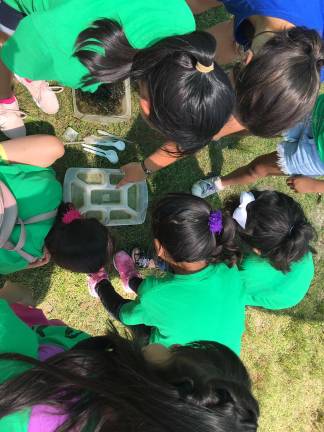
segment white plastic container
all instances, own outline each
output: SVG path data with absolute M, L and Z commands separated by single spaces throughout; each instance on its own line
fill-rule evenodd
M 145 220 L 148 203 L 148 192 L 146 182 L 130 183 L 116 190 L 116 184 L 121 180 L 123 176 L 120 170 L 116 169 L 82 168 L 69 168 L 66 172 L 64 180 L 64 201 L 73 203 L 79 210 L 84 217 L 95 217 L 102 223 L 107 226 L 129 225 L 142 224 Z

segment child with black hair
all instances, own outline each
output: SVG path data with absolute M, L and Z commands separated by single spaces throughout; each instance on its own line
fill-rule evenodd
M 231 114 L 234 104 L 234 93 L 227 75 L 215 62 L 216 42 L 214 37 L 206 32 L 196 31 L 195 19 L 185 0 L 134 0 L 125 2 L 121 0 L 95 0 L 84 2 L 81 8 L 79 0 L 36 1 L 31 0 L 3 0 L 8 6 L 24 14 L 15 32 L 4 44 L 0 53 L 0 129 L 10 138 L 26 134 L 21 111 L 12 91 L 13 74 L 19 74 L 21 82 L 31 94 L 39 108 L 50 114 L 57 113 L 59 106 L 56 97 L 44 80 L 54 80 L 68 87 L 93 92 L 103 83 L 116 83 L 131 77 L 140 83 L 140 104 L 144 118 L 167 139 L 175 141 L 182 154 L 191 153 L 207 144 L 226 122 Z M 3 24 L 8 25 L 5 15 Z
M 131 257 L 124 251 L 118 252 L 114 258 L 114 264 L 120 275 L 124 288 L 137 292 L 137 300 L 129 301 L 119 296 L 103 279 L 100 283 L 100 297 L 108 311 L 125 324 L 132 326 L 144 325 L 148 331 L 150 343 L 161 343 L 167 346 L 203 339 L 223 343 L 237 353 L 240 351 L 240 342 L 244 327 L 245 296 L 236 263 L 240 256 L 239 250 L 235 243 L 235 224 L 230 215 L 212 209 L 207 202 L 188 194 L 171 194 L 160 200 L 154 208 L 152 216 L 152 228 L 154 236 L 154 245 L 158 256 L 167 262 L 172 269 L 172 273 L 168 273 L 163 277 L 147 277 L 144 281 L 137 272 Z
M 62 142 L 53 136 L 39 135 L 14 139 L 0 144 L 0 193 L 1 202 L 4 206 L 0 221 L 0 274 L 7 274 L 30 268 L 35 268 L 47 264 L 50 259 L 59 266 L 75 272 L 96 273 L 107 263 L 112 254 L 112 240 L 107 228 L 95 219 L 83 219 L 78 211 L 70 204 L 62 204 L 62 188 L 51 166 L 56 160 L 64 154 L 64 147 Z M 17 205 L 17 213 L 18 219 L 12 218 L 13 227 L 7 242 L 4 237 L 10 215 L 13 198 Z M 48 218 L 32 223 L 19 223 L 44 214 L 50 214 Z M 2 216 L 8 211 L 8 219 Z
M 311 114 L 306 117 L 303 122 L 298 123 L 295 127 L 285 132 L 283 141 L 279 144 L 276 151 L 262 155 L 258 157 L 246 165 L 239 168 L 224 176 L 218 177 L 212 177 L 200 180 L 193 185 L 192 190 L 193 194 L 204 198 L 234 185 L 239 185 L 251 184 L 261 178 L 269 176 L 290 176 L 287 180 L 287 185 L 296 192 L 305 193 L 319 193 L 324 192 L 324 180 L 314 178 L 324 176 L 324 95 L 320 95 L 317 99 L 316 103 Z
M 157 344 L 142 347 L 137 339 L 124 339 L 112 327 L 107 335 L 92 337 L 82 331 L 71 328 L 62 322 L 55 322 L 38 313 L 39 319 L 34 322 L 32 327 L 26 326 L 14 313 L 10 303 L 21 300 L 25 290 L 10 286 L 0 289 L 0 432 L 33 430 L 39 432 L 96 431 L 101 432 L 135 430 L 139 432 L 170 432 L 256 432 L 258 424 L 259 408 L 251 390 L 249 374 L 240 359 L 227 347 L 216 342 L 196 341 L 191 345 L 166 348 Z M 29 315 L 33 316 L 34 308 L 28 308 L 25 321 L 31 321 Z
M 314 275 L 314 268 L 311 243 L 316 237 L 316 232 L 307 219 L 301 206 L 289 196 L 276 191 L 254 191 L 241 193 L 240 200 L 236 199 L 227 205 L 228 210 L 235 208 L 233 218 L 237 223 L 237 231 L 239 239 L 245 252 L 245 257 L 242 263 L 241 277 L 247 292 L 248 304 L 252 306 L 260 306 L 271 309 L 282 309 L 294 306 L 303 299 L 309 288 Z

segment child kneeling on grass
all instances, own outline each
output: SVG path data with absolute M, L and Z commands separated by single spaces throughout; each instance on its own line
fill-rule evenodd
M 311 117 L 307 118 L 304 122 L 300 123 L 295 127 L 287 131 L 283 140 L 278 146 L 277 151 L 260 156 L 255 159 L 247 165 L 239 168 L 231 173 L 221 177 L 211 177 L 207 179 L 200 180 L 193 185 L 192 192 L 195 195 L 203 198 L 234 185 L 241 185 L 253 183 L 259 179 L 268 176 L 279 176 L 288 175 L 287 183 L 290 188 L 296 192 L 305 193 L 319 193 L 324 192 L 324 180 L 316 179 L 314 177 L 324 176 L 324 95 L 318 96 L 318 98 Z
M 244 258 L 241 266 L 242 270 L 240 274 L 248 297 L 248 305 L 255 306 L 260 306 L 271 309 L 282 309 L 294 306 L 303 299 L 309 288 L 314 275 L 314 267 L 312 255 L 313 249 L 310 244 L 316 237 L 316 232 L 307 219 L 301 206 L 288 195 L 275 191 L 254 191 L 241 193 L 240 198 L 236 197 L 229 202 L 226 209 L 232 212 L 237 224 L 238 239 L 244 252 Z
M 84 332 L 68 327 L 64 323 L 46 319 L 41 310 L 25 306 L 25 322 L 33 322 L 33 327 L 26 326 L 15 314 L 11 302 L 26 300 L 25 289 L 8 285 L 0 290 L 0 432 L 21 431 L 57 432 L 62 431 L 118 431 L 135 430 L 139 432 L 163 431 L 192 432 L 256 432 L 259 413 L 258 404 L 253 397 L 249 375 L 240 359 L 226 347 L 218 343 L 199 341 L 187 346 L 175 346 L 170 349 L 157 345 L 150 345 L 142 348 L 137 341 L 123 338 L 114 330 L 103 336 L 91 337 Z
M 255 197 L 249 193 L 249 205 L 244 199 L 231 218 L 227 212 L 214 211 L 205 200 L 186 194 L 171 194 L 161 200 L 154 209 L 152 214 L 154 242 L 157 255 L 169 264 L 174 273 L 166 273 L 164 277 L 148 277 L 143 281 L 136 270 L 132 259 L 123 251 L 116 254 L 114 260 L 124 287 L 137 292 L 136 301 L 125 300 L 117 294 L 107 280 L 101 280 L 100 296 L 106 308 L 125 324 L 136 328 L 139 332 L 148 334 L 150 343 L 161 343 L 167 346 L 187 343 L 196 339 L 202 339 L 221 342 L 239 354 L 245 318 L 245 307 L 249 305 L 275 309 L 290 307 L 299 302 L 307 292 L 314 273 L 310 242 L 314 236 L 314 230 L 307 221 L 301 208 L 291 198 L 276 192 L 255 192 Z M 240 254 L 235 239 L 237 232 L 249 248 L 243 263 L 243 271 L 239 271 L 235 263 L 239 262 Z M 245 206 L 248 212 L 246 228 L 240 230 L 234 220 L 243 225 Z
M 108 229 L 95 219 L 83 219 L 78 211 L 70 204 L 62 204 L 62 188 L 51 165 L 65 153 L 63 143 L 53 136 L 40 135 L 14 139 L 0 144 L 0 201 L 2 208 L 0 214 L 0 274 L 7 274 L 30 268 L 39 267 L 48 263 L 50 259 L 56 264 L 71 271 L 89 273 L 94 273 L 107 263 L 110 253 L 112 243 Z M 26 221 L 45 214 L 50 216 L 32 223 Z M 17 219 L 12 214 L 13 202 L 17 211 Z M 12 229 L 8 234 L 8 222 L 12 223 Z M 21 220 L 27 222 L 21 225 Z

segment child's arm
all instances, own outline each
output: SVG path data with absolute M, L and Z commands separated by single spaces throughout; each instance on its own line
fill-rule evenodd
M 301 193 L 320 193 L 324 192 L 324 180 L 319 180 L 308 177 L 302 176 L 297 176 L 295 177 L 291 177 L 287 179 L 287 183 L 290 188 L 296 192 Z
M 172 164 L 182 158 L 177 155 L 177 143 L 169 141 L 145 159 L 144 164 L 147 169 L 154 173 Z M 144 180 L 146 177 L 140 162 L 132 162 L 121 167 L 121 169 L 125 175 L 118 185 L 119 187 L 130 182 L 136 182 Z M 218 140 L 223 137 L 246 130 L 233 115 L 226 124 L 213 138 L 214 140 Z
M 96 284 L 95 290 L 98 295 L 101 302 L 104 307 L 113 318 L 119 320 L 119 312 L 122 306 L 130 302 L 129 300 L 125 299 L 117 293 L 112 285 L 108 279 L 104 279 Z
M 33 136 L 28 136 L 9 140 L 1 143 L 0 146 L 0 157 L 4 162 L 8 162 L 32 165 L 42 167 L 49 167 L 58 159 L 64 155 L 64 145 L 59 139 L 53 136 L 45 135 L 35 135 Z

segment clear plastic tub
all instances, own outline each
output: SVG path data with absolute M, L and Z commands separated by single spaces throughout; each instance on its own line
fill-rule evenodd
M 116 169 L 82 168 L 69 168 L 66 172 L 64 182 L 64 201 L 73 203 L 86 218 L 94 217 L 107 226 L 129 225 L 142 224 L 145 220 L 148 203 L 148 192 L 146 182 L 130 183 L 118 189 L 114 186 L 120 181 L 123 176 L 120 170 Z

